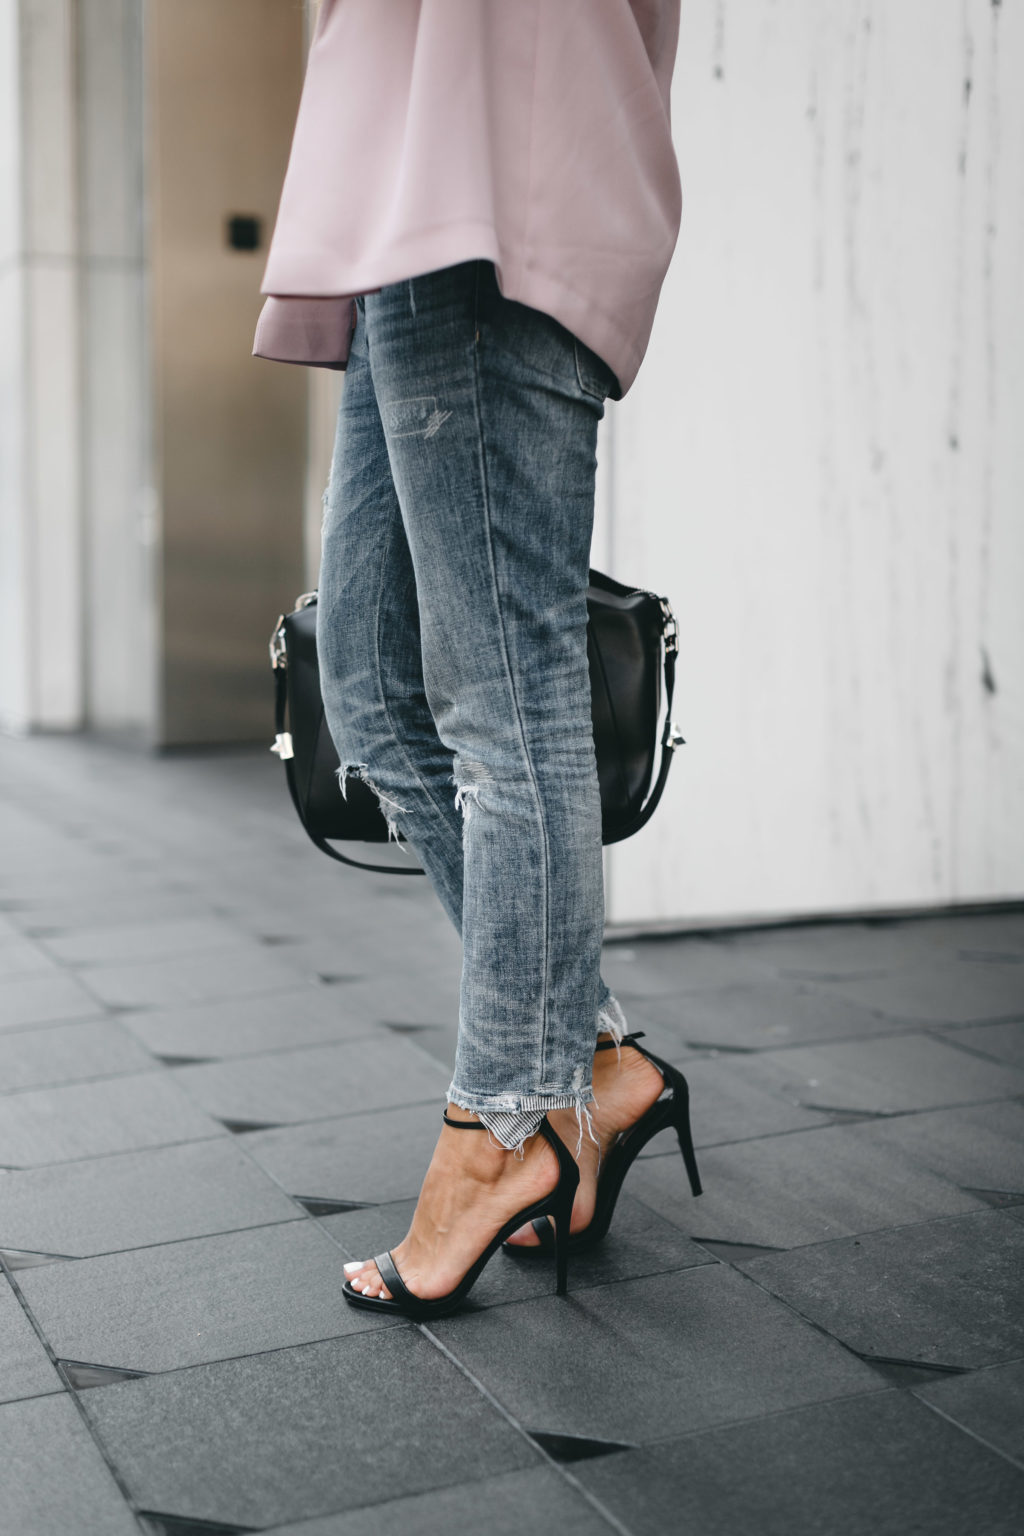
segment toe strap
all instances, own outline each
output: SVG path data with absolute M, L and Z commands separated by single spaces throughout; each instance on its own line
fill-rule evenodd
M 415 1304 L 416 1300 L 405 1286 L 389 1251 L 386 1251 L 373 1260 L 392 1298 L 397 1302 L 407 1304 Z

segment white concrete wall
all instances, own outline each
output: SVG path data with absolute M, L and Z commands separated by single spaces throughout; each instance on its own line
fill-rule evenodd
M 0 668 L 0 727 L 23 729 L 29 713 L 29 677 L 24 661 L 27 608 L 25 582 L 27 556 L 25 520 L 21 514 L 25 471 L 22 403 L 24 383 L 24 275 L 21 158 L 20 16 L 16 0 L 0 0 L 0 656 L 8 658 L 8 664 Z
M 82 490 L 86 553 L 84 576 L 86 703 L 88 725 L 105 733 L 152 740 L 157 712 L 157 564 L 159 553 L 158 500 L 154 480 L 148 301 L 149 279 L 145 213 L 144 8 L 138 0 L 79 0 L 77 97 L 80 216 L 81 391 L 83 418 Z
M 663 808 L 644 834 L 609 854 L 610 919 L 618 923 L 668 922 L 927 904 L 1024 895 L 1024 90 L 1024 5 L 961 0 L 685 0 L 673 113 L 684 191 L 683 229 L 649 355 L 633 393 L 611 412 L 604 445 L 610 514 L 601 541 L 613 573 L 669 593 L 680 619 L 682 651 L 677 716 L 687 737 Z
M 0 13 L 0 295 L 0 414 L 3 418 L 0 481 L 0 603 L 4 664 L 0 669 L 0 723 L 9 728 L 73 728 L 81 723 L 83 710 L 80 461 L 77 298 L 77 210 L 75 165 L 74 0 L 5 0 Z

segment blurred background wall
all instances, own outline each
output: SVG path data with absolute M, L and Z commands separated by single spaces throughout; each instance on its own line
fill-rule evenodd
M 1001 0 L 684 0 L 673 115 L 684 190 L 683 229 L 648 359 L 634 389 L 603 424 L 595 564 L 671 596 L 680 621 L 682 651 L 677 715 L 688 741 L 651 830 L 608 854 L 609 918 L 638 926 L 920 906 L 1024 895 L 1024 3 Z M 316 578 L 318 530 L 340 378 L 250 360 L 257 291 L 297 107 L 309 17 L 301 0 L 0 0 L 0 718 L 8 729 L 98 729 L 158 747 L 267 738 L 266 636 L 277 613 Z
M 306 450 L 306 381 L 300 370 L 256 366 L 250 356 L 260 275 L 285 167 L 304 66 L 304 12 L 294 0 L 3 0 L 0 4 L 0 222 L 3 341 L 0 358 L 3 464 L 0 474 L 0 620 L 6 664 L 0 671 L 0 717 L 14 729 L 96 729 L 156 746 L 250 740 L 267 734 L 265 644 L 274 616 L 303 583 L 302 511 Z

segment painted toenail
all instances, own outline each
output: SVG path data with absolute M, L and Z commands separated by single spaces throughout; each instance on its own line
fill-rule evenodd
M 346 1273 L 347 1274 L 354 1271 L 358 1271 L 362 1266 L 363 1261 L 354 1261 L 349 1263 L 344 1264 L 343 1268 Z

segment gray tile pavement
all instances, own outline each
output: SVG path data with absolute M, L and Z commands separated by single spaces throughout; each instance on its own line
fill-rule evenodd
M 240 1142 L 226 1135 L 214 1139 L 130 1152 L 31 1170 L 7 1177 L 0 1200 L 0 1247 L 81 1257 L 136 1248 L 290 1220 L 300 1213 L 289 1196 L 246 1155 Z
M 486 1527 L 489 1536 L 523 1536 L 524 1529 L 540 1527 L 563 1536 L 589 1536 L 609 1528 L 584 1495 L 548 1468 L 487 1478 L 387 1502 L 373 1507 L 372 1517 L 364 1507 L 351 1512 L 273 1528 L 275 1536 L 366 1536 L 368 1517 L 379 1536 L 437 1536 L 440 1532 L 471 1531 Z
M 741 946 L 724 945 L 713 940 L 697 936 L 683 939 L 666 939 L 645 943 L 617 943 L 607 946 L 602 963 L 602 975 L 612 991 L 624 1001 L 665 998 L 669 1008 L 675 999 L 686 997 L 685 1008 L 692 1006 L 692 994 L 748 982 L 755 985 L 763 985 L 771 979 L 771 968 Z
M 0 982 L 40 972 L 51 972 L 57 968 L 57 962 L 28 938 L 17 936 L 9 929 L 0 929 Z
M 741 1531 L 774 1536 L 904 1536 L 911 1531 L 941 1536 L 1014 1536 L 1024 1515 L 1024 1472 L 903 1393 L 890 1392 L 871 1398 L 855 1398 L 771 1416 L 667 1443 L 623 1456 L 583 1463 L 576 1470 L 578 1478 L 635 1536 L 663 1536 L 666 1531 L 700 1531 L 702 1536 L 736 1536 Z
M 247 1135 L 244 1150 L 291 1194 L 376 1205 L 416 1197 L 438 1135 L 442 1103 L 436 1098 L 432 1102 L 400 1109 L 382 1109 L 370 1114 L 361 1113 Z
M 717 1055 L 711 1058 L 690 1059 L 669 1051 L 665 1058 L 683 1070 L 689 1082 L 692 1102 L 692 1127 L 697 1146 L 731 1143 L 829 1124 L 829 1112 L 805 1108 L 791 1088 L 792 1076 L 786 1057 L 768 1053 Z M 665 1146 L 671 1145 L 670 1138 L 664 1137 Z
M 0 1406 L 0 1486 L 3 1490 L 3 1516 L 9 1531 L 20 1536 L 68 1536 L 138 1536 L 139 1527 L 98 1445 L 91 1436 L 69 1396 L 52 1396 Z
M 44 1395 L 61 1391 L 62 1384 L 53 1365 L 22 1306 L 9 1286 L 4 1284 L 0 1292 L 0 1359 L 4 1362 L 0 1374 L 0 1403 Z
M 834 1341 L 811 1329 L 789 1309 L 727 1265 L 718 1263 L 572 1293 L 567 1299 L 551 1296 L 436 1323 L 432 1329 L 528 1429 L 637 1444 L 659 1440 L 717 1423 L 775 1412 L 804 1403 L 881 1390 L 877 1375 Z
M 75 1083 L 0 1097 L 0 1166 L 31 1167 L 223 1134 L 223 1128 L 194 1103 L 165 1072 L 151 1072 L 130 1077 L 105 1078 L 92 1083 Z
M 1005 1098 L 1024 1093 L 1024 1072 L 979 1058 L 926 1035 L 915 1034 L 791 1049 L 777 1059 L 788 1077 L 788 1091 L 796 1101 L 805 1105 L 820 1105 L 845 1111 L 889 1114 Z
M 0 1031 L 32 1025 L 97 1016 L 104 1011 L 97 997 L 82 987 L 74 977 L 60 973 L 17 975 L 3 982 L 3 992 L 0 1001 Z
M 981 1056 L 1009 1064 L 1018 1070 L 1024 1072 L 1024 1020 L 1002 1024 L 977 1026 L 952 1030 L 944 1033 L 944 1037 L 952 1044 L 963 1050 L 977 1053 Z
M 35 1088 L 100 1078 L 137 1074 L 152 1069 L 154 1064 L 151 1054 L 114 1019 L 101 1019 L 0 1033 L 0 1095 Z
M 33 938 L 47 943 L 79 929 L 144 925 L 193 919 L 197 913 L 216 915 L 198 891 L 178 891 L 171 882 L 133 882 L 128 886 L 123 886 L 119 894 L 85 894 L 75 898 L 59 889 L 43 892 L 39 898 L 24 902 L 17 913 L 20 931 Z
M 358 1040 L 345 1044 L 238 1058 L 232 1061 L 174 1069 L 175 1082 L 211 1115 L 220 1119 L 285 1124 L 432 1100 L 441 1104 L 451 1076 L 410 1044 L 389 1034 L 379 1039 Z
M 644 1014 L 686 1044 L 731 1050 L 761 1050 L 781 1046 L 863 1038 L 893 1033 L 898 1024 L 853 999 L 834 995 L 824 988 L 793 980 L 780 980 L 770 972 L 762 980 L 740 984 L 730 980 L 717 989 L 645 999 L 626 1011 Z
M 1024 1018 L 1024 967 L 994 960 L 988 963 L 954 962 L 932 965 L 881 977 L 839 981 L 832 985 L 837 993 L 848 996 L 897 1020 L 927 1023 L 965 1023 Z
M 146 1372 L 160 1372 L 388 1326 L 391 1320 L 344 1306 L 338 1295 L 338 1250 L 326 1233 L 297 1209 L 286 1223 L 21 1271 L 19 1283 L 30 1308 L 59 1358 Z
M 948 1418 L 1024 1466 L 1024 1361 L 1019 1361 L 944 1379 L 917 1389 L 917 1395 Z
M 968 1369 L 1024 1358 L 1024 1228 L 997 1211 L 990 1211 L 864 1235 L 748 1261 L 742 1267 L 751 1278 L 859 1353 Z
M 165 919 L 75 928 L 71 933 L 47 938 L 43 941 L 48 954 L 67 966 L 81 968 L 113 964 L 122 961 L 137 963 L 177 956 L 184 957 L 238 945 L 239 935 L 233 925 L 208 915 L 201 917 L 184 917 L 177 921 Z
M 790 1248 L 895 1225 L 926 1221 L 934 1217 L 982 1209 L 985 1202 L 889 1146 L 876 1144 L 868 1132 L 857 1136 L 857 1126 L 838 1126 L 707 1149 L 700 1158 L 705 1194 L 694 1203 L 677 1158 L 666 1156 L 644 1160 L 630 1174 L 633 1190 L 647 1203 L 692 1235 L 730 1242 Z
M 239 997 L 300 987 L 294 971 L 275 957 L 274 952 L 248 941 L 198 954 L 165 957 L 158 960 L 91 967 L 82 975 L 91 992 L 108 1006 L 122 1008 L 167 1007 L 223 997 Z M 295 1006 L 301 1005 L 296 995 Z
M 141 1507 L 202 1519 L 266 1527 L 365 1506 L 539 1464 L 539 1453 L 479 1392 L 456 1366 L 415 1329 L 403 1325 L 287 1350 L 175 1372 L 81 1394 L 100 1441 Z
M 907 1157 L 952 1184 L 965 1188 L 1019 1193 L 1024 1199 L 1024 1103 L 1012 1100 L 905 1115 L 882 1121 L 868 1121 L 846 1128 L 844 1140 L 873 1147 L 882 1154 L 893 1156 L 897 1162 Z
M 376 1028 L 366 1015 L 347 1006 L 345 989 L 334 987 L 308 988 L 302 992 L 297 1005 L 293 986 L 286 991 L 188 1006 L 169 1011 L 131 1012 L 121 1015 L 121 1024 L 152 1053 L 172 1057 L 221 1058 L 292 1049 L 302 1046 L 328 1044 L 375 1034 Z
M 548 1265 L 496 1255 L 462 1314 L 426 1330 L 346 1308 L 339 1295 L 345 1255 L 374 1253 L 403 1235 L 430 1152 L 451 1067 L 458 994 L 458 942 L 424 883 L 342 872 L 315 855 L 294 823 L 275 761 L 263 751 L 139 758 L 93 742 L 44 738 L 0 744 L 0 1167 L 0 1345 L 0 1483 L 18 1536 L 108 1536 L 188 1519 L 309 1536 L 439 1532 L 484 1521 L 495 1536 L 541 1522 L 569 1533 L 699 1531 L 705 1536 L 1011 1532 L 1022 1525 L 1024 1312 L 1018 1283 L 1024 1257 L 1024 911 L 817 925 L 611 943 L 603 967 L 632 1023 L 689 1076 L 706 1194 L 694 1202 L 672 1137 L 659 1137 L 631 1172 L 606 1243 L 573 1261 L 568 1299 L 556 1298 Z M 49 1351 L 66 1360 L 149 1372 L 135 1380 L 56 1372 Z
M 909 918 L 798 925 L 720 936 L 714 941 L 726 947 L 738 946 L 746 957 L 785 976 L 812 976 L 820 980 L 849 980 L 858 976 L 875 977 L 917 969 L 925 965 L 984 957 L 983 962 L 1008 963 L 1024 955 L 1024 934 L 1017 914 L 987 913 L 982 924 L 974 914 L 931 916 L 925 923 Z

